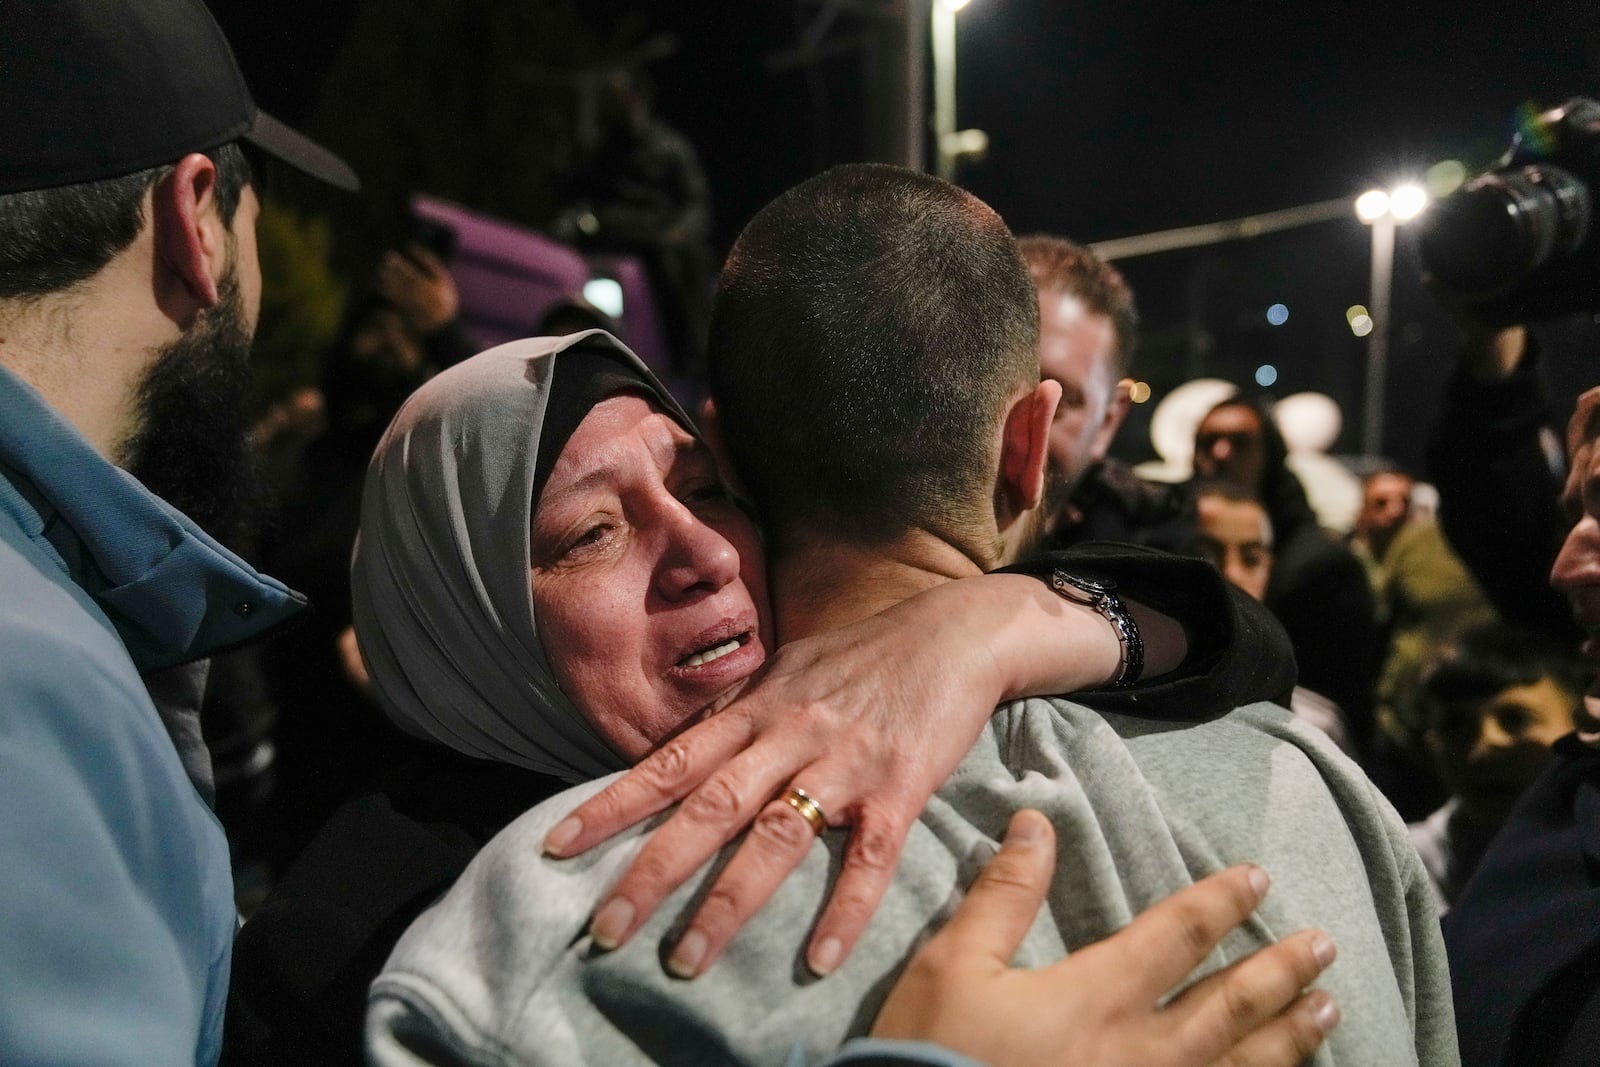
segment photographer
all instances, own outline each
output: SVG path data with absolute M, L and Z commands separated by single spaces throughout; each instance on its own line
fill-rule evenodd
M 1440 494 L 1440 523 L 1450 543 L 1506 621 L 1570 642 L 1577 634 L 1562 598 L 1547 586 L 1547 578 L 1567 527 L 1558 502 L 1564 465 L 1550 427 L 1552 403 L 1542 372 L 1539 333 L 1521 325 L 1497 329 L 1466 319 L 1467 334 L 1456 369 L 1447 386 L 1442 414 L 1428 445 L 1428 471 Z
M 1600 388 L 1583 393 L 1569 425 L 1565 452 L 1573 473 L 1564 476 L 1561 454 L 1549 448 L 1550 397 L 1541 365 L 1547 355 L 1554 370 L 1584 319 L 1563 317 L 1600 308 L 1600 240 L 1593 231 L 1593 146 L 1600 142 L 1600 104 L 1579 97 L 1531 122 L 1498 165 L 1433 210 L 1421 237 L 1431 290 L 1468 332 L 1430 449 L 1431 471 L 1441 493 L 1441 520 L 1451 541 L 1506 619 L 1572 640 L 1595 634 L 1600 616 L 1600 505 L 1590 487 L 1600 479 Z M 1555 741 L 1552 765 L 1524 794 L 1444 922 L 1462 1059 L 1467 1067 L 1520 1064 L 1594 1064 L 1600 1052 L 1600 891 L 1595 811 L 1600 810 L 1600 746 L 1591 688 L 1577 717 L 1578 730 Z M 1584 646 L 1592 667 L 1600 648 L 1592 637 Z M 1573 622 L 1562 617 L 1560 599 L 1569 601 Z
M 1559 439 L 1550 428 L 1553 412 L 1541 365 L 1544 355 L 1571 345 L 1562 318 L 1595 309 L 1600 292 L 1600 242 L 1593 233 L 1592 148 L 1600 139 L 1600 103 L 1576 97 L 1560 107 L 1531 118 L 1495 166 L 1434 207 L 1424 219 L 1420 238 L 1428 288 L 1466 334 L 1428 451 L 1429 472 L 1441 495 L 1440 520 L 1445 535 L 1507 621 L 1569 641 L 1577 635 L 1561 600 L 1545 583 L 1568 526 L 1556 501 L 1565 472 Z

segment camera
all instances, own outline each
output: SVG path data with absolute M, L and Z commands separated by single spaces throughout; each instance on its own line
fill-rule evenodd
M 1497 164 L 1433 206 L 1420 222 L 1420 253 L 1429 281 L 1489 324 L 1502 325 L 1549 318 L 1580 311 L 1600 311 L 1600 239 L 1595 235 L 1594 194 L 1600 183 L 1600 102 L 1577 97 L 1526 122 Z

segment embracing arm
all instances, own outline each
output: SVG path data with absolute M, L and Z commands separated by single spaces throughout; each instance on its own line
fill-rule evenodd
M 727 709 L 667 743 L 553 830 L 545 846 L 553 855 L 572 855 L 683 798 L 682 807 L 656 833 L 595 914 L 594 938 L 607 947 L 625 942 L 670 892 L 747 825 L 751 830 L 678 942 L 669 966 L 689 977 L 708 966 L 811 846 L 812 828 L 778 794 L 788 786 L 806 790 L 831 824 L 853 829 L 846 860 L 810 944 L 807 962 L 818 973 L 830 972 L 846 957 L 889 883 L 909 826 L 984 728 L 995 704 L 1009 698 L 1103 687 L 1118 671 L 1122 649 L 1109 623 L 1088 607 L 1063 601 L 1036 578 L 1005 572 L 946 583 L 850 627 L 798 641 L 780 649 L 763 678 Z M 1125 546 L 1092 546 L 1039 558 L 1020 569 L 1046 573 L 1057 565 L 1112 579 L 1127 594 L 1147 636 L 1147 675 L 1139 687 L 1103 692 L 1104 702 L 1204 714 L 1292 687 L 1292 663 L 1279 629 L 1240 601 L 1207 563 Z M 1237 649 L 1240 636 L 1262 643 L 1250 651 Z
M 1022 688 L 1007 696 L 1073 692 L 1096 707 L 1137 712 L 1151 717 L 1200 718 L 1260 700 L 1286 701 L 1296 682 L 1296 663 L 1286 632 L 1264 606 L 1227 581 L 1205 561 L 1129 544 L 1091 543 L 1058 552 L 1042 553 L 995 573 L 1046 574 L 1056 567 L 1110 578 L 1134 610 L 1147 642 L 1147 669 L 1141 685 L 1124 689 L 1095 689 L 1082 693 L 1083 686 Z M 1160 624 L 1182 626 L 1181 646 L 1169 646 L 1168 657 L 1176 649 L 1177 657 L 1159 664 L 1150 658 L 1151 636 Z M 1034 675 L 1021 682 L 1024 687 L 1044 680 L 1037 676 L 1062 657 L 1061 650 L 1043 647 L 1046 635 L 1040 633 L 1036 647 L 1023 651 L 1038 658 Z

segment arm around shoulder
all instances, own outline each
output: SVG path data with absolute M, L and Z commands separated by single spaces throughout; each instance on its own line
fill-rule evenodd
M 1165 616 L 1182 627 L 1186 646 L 1180 662 L 1164 675 L 1150 676 L 1140 686 L 1120 690 L 1096 689 L 1086 695 L 1095 705 L 1155 716 L 1193 717 L 1217 713 L 1243 704 L 1266 700 L 1284 701 L 1295 684 L 1297 664 L 1284 628 L 1266 608 L 1227 582 L 1205 561 L 1135 545 L 1096 543 L 1033 556 L 1002 571 L 1039 575 L 1058 567 L 1110 578 L 1124 600 Z

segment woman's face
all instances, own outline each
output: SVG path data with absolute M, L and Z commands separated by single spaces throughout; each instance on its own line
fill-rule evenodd
M 530 534 L 533 598 L 540 635 L 560 686 L 619 753 L 634 763 L 702 711 L 718 709 L 765 662 L 770 638 L 764 558 L 753 521 L 727 495 L 708 449 L 643 396 L 625 392 L 602 401 L 583 420 L 554 465 L 534 515 Z

